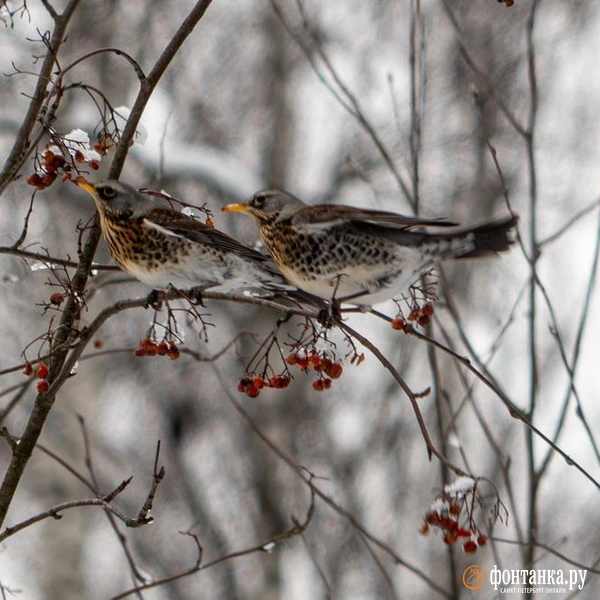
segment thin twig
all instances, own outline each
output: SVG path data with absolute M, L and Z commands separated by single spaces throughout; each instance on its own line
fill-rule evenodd
M 45 56 L 38 76 L 36 86 L 31 98 L 26 115 L 22 123 L 12 148 L 6 160 L 0 176 L 0 197 L 6 188 L 16 177 L 22 165 L 35 146 L 31 141 L 32 132 L 38 121 L 39 115 L 46 97 L 47 84 L 51 79 L 56 62 L 56 57 L 60 47 L 64 41 L 67 28 L 80 0 L 70 0 L 62 13 L 59 14 L 48 6 L 47 7 L 54 21 L 54 29 L 48 43 L 48 51 Z
M 270 538 L 266 542 L 241 550 L 226 554 L 202 565 L 203 549 L 197 536 L 190 532 L 184 533 L 194 539 L 198 553 L 196 562 L 192 567 L 176 574 L 162 578 L 158 580 L 141 585 L 114 596 L 111 600 L 119 600 L 135 593 L 139 593 L 150 589 L 160 587 L 172 582 L 177 581 L 225 562 L 237 558 L 260 552 L 272 552 L 278 544 L 293 537 L 300 535 L 305 531 L 312 519 L 314 512 L 314 494 L 311 492 L 311 500 L 305 520 L 301 523 L 292 518 L 293 526 L 287 530 Z
M 312 476 L 307 475 L 308 471 L 289 456 L 264 433 L 258 424 L 242 405 L 229 391 L 220 372 L 215 367 L 215 372 L 228 399 L 238 413 L 251 429 L 272 452 L 281 460 L 314 492 L 315 496 L 328 506 L 336 513 L 345 519 L 359 532 L 389 556 L 397 564 L 403 566 L 425 582 L 432 590 L 446 598 L 451 598 L 451 594 L 446 591 L 443 587 L 438 585 L 433 579 L 422 570 L 408 562 L 404 559 L 387 544 L 372 534 L 347 510 L 338 504 L 314 484 Z

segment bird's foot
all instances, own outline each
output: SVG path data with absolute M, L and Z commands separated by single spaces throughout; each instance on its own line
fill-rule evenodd
M 164 301 L 166 298 L 165 292 L 162 290 L 153 289 L 148 295 L 146 299 L 145 308 L 151 308 L 154 310 L 160 310 Z
M 339 302 L 334 299 L 329 302 L 326 307 L 320 309 L 316 320 L 324 327 L 329 329 L 340 322 L 342 318 L 342 311 Z
M 205 288 L 198 286 L 190 289 L 189 294 L 189 299 L 196 305 L 200 306 L 205 307 L 203 296 L 203 292 Z

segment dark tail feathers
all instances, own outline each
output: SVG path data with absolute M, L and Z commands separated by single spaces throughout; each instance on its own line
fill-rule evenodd
M 474 227 L 451 233 L 438 234 L 440 239 L 459 239 L 463 236 L 469 237 L 473 235 L 471 241 L 474 247 L 470 243 L 471 249 L 461 253 L 454 254 L 454 258 L 469 258 L 482 257 L 508 250 L 515 240 L 514 229 L 519 219 L 518 215 L 512 215 Z

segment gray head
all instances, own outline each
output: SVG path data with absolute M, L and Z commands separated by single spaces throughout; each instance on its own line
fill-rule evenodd
M 290 217 L 298 211 L 307 205 L 291 194 L 278 190 L 271 189 L 258 192 L 246 202 L 241 204 L 230 204 L 225 206 L 222 210 L 226 212 L 241 212 L 247 214 L 253 218 L 259 225 L 283 220 Z
M 126 184 L 113 180 L 109 180 L 93 184 L 80 178 L 76 183 L 80 187 L 86 191 L 93 197 L 99 212 L 105 216 L 117 218 L 137 218 L 146 215 L 155 205 L 154 201 L 150 198 L 142 194 L 132 187 Z

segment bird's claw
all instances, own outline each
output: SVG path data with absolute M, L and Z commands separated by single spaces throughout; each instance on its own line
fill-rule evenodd
M 156 311 L 161 309 L 165 296 L 164 292 L 162 290 L 158 290 L 154 289 L 148 295 L 146 299 L 145 308 L 151 308 Z
M 340 322 L 342 318 L 342 313 L 340 303 L 334 299 L 326 304 L 328 305 L 320 310 L 317 317 L 318 322 L 324 327 L 329 329 Z
M 190 290 L 189 294 L 190 298 L 195 304 L 200 306 L 205 307 L 203 296 L 203 287 L 195 287 Z

